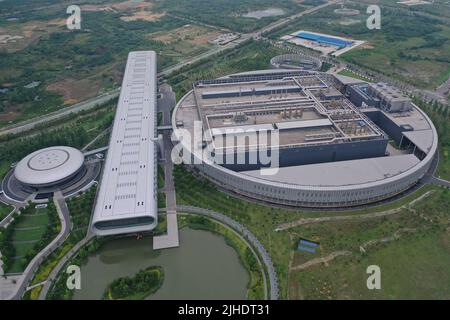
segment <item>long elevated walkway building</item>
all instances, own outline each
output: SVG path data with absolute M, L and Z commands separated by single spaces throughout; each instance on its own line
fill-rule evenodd
M 129 54 L 114 122 L 109 144 L 109 148 L 97 197 L 91 228 L 94 233 L 100 236 L 149 231 L 157 226 L 157 188 L 156 183 L 157 171 L 157 149 L 155 145 L 156 133 L 157 74 L 156 53 L 152 51 L 138 51 Z

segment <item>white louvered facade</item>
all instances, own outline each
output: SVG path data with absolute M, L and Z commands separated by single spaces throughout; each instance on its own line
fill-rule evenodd
M 97 197 L 94 215 L 92 221 L 92 231 L 99 236 L 138 232 L 149 231 L 157 226 L 157 148 L 155 144 L 156 133 L 157 83 L 156 53 L 152 51 L 129 52 L 129 54 L 109 144 L 109 148 Z

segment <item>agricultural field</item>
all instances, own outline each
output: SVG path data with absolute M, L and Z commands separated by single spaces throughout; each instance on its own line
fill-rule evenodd
M 359 15 L 349 16 L 338 14 L 334 11 L 342 7 L 340 5 L 330 6 L 312 14 L 304 16 L 288 26 L 275 31 L 269 36 L 276 39 L 301 29 L 329 34 L 367 41 L 367 43 L 340 56 L 345 60 L 368 69 L 373 70 L 426 89 L 434 89 L 450 77 L 450 59 L 448 55 L 450 48 L 450 20 L 444 17 L 423 14 L 415 9 L 407 8 L 403 6 L 381 6 L 382 17 L 380 30 L 369 30 L 366 26 L 366 19 L 370 16 L 366 13 L 367 5 L 351 1 L 351 4 L 346 3 L 345 8 L 359 10 Z M 427 6 L 419 6 L 424 9 Z
M 149 39 L 163 43 L 167 48 L 160 53 L 160 56 L 167 56 L 177 60 L 177 61 L 203 53 L 213 46 L 208 42 L 220 36 L 221 32 L 210 28 L 190 24 L 186 24 L 181 27 L 165 31 L 161 31 L 147 35 Z

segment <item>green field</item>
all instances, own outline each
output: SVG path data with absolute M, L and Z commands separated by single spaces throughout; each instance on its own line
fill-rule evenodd
M 0 177 L 3 177 L 10 169 L 11 163 L 21 160 L 24 156 L 41 148 L 57 145 L 66 145 L 81 149 L 84 146 L 112 124 L 115 108 L 115 100 L 92 110 L 68 117 L 59 121 L 26 133 L 28 135 L 18 136 L 10 136 L 2 137 L 0 141 Z
M 70 213 L 71 219 L 73 226 L 73 230 L 71 233 L 71 242 L 75 243 L 81 240 L 86 234 L 89 224 L 93 209 L 94 202 L 97 188 L 92 186 L 89 190 L 78 196 L 67 200 L 67 205 Z
M 263 42 L 251 41 L 231 50 L 230 50 L 219 56 L 216 55 L 188 66 L 169 76 L 168 81 L 176 95 L 177 99 L 179 99 L 192 88 L 193 81 L 201 79 L 213 79 L 233 73 L 255 70 L 266 69 L 269 67 L 271 58 L 276 55 L 287 52 L 283 50 L 272 46 Z
M 340 215 L 359 215 L 382 211 L 400 207 L 410 202 L 414 199 L 430 190 L 435 190 L 436 187 L 427 186 L 404 198 L 393 202 L 375 207 L 345 212 L 331 212 L 323 211 L 319 212 L 297 211 L 273 208 L 244 200 L 219 191 L 215 185 L 201 178 L 196 177 L 181 166 L 176 166 L 174 172 L 177 195 L 177 204 L 184 204 L 207 208 L 223 213 L 244 224 L 259 239 L 271 256 L 278 274 L 281 294 L 282 299 L 288 297 L 289 269 L 289 265 L 296 241 L 296 232 L 285 231 L 276 233 L 275 228 L 280 224 L 297 220 L 301 218 Z M 330 244 L 350 243 L 355 236 L 352 229 L 345 232 L 346 237 L 338 237 L 330 240 Z M 380 231 L 388 233 L 393 230 L 386 227 Z M 329 230 L 324 230 L 313 234 L 328 234 Z M 359 226 L 360 222 L 354 222 L 349 225 Z M 366 233 L 363 237 L 370 237 L 372 233 Z M 388 227 L 391 220 L 386 218 Z M 335 247 L 330 247 L 330 251 Z
M 160 189 L 164 187 L 165 185 L 165 171 L 163 166 L 162 165 L 158 165 L 158 176 L 157 181 L 158 189 Z
M 81 195 L 70 199 L 66 202 L 68 207 L 73 225 L 72 232 L 66 241 L 51 254 L 46 259 L 40 266 L 33 278 L 32 284 L 36 284 L 45 280 L 56 265 L 73 247 L 76 243 L 80 241 L 86 234 L 90 219 L 93 205 L 96 193 L 96 188 L 93 187 Z M 37 300 L 39 296 L 42 286 L 38 286 L 28 292 L 26 298 L 33 300 Z
M 418 10 L 406 8 L 397 4 L 385 6 L 381 3 L 382 17 L 381 30 L 369 30 L 366 26 L 366 20 L 368 16 L 365 12 L 368 4 L 346 3 L 345 7 L 360 10 L 360 15 L 350 17 L 355 23 L 346 26 L 345 17 L 334 12 L 340 5 L 330 6 L 312 14 L 307 15 L 282 28 L 275 31 L 268 36 L 277 40 L 282 36 L 302 29 L 310 31 L 319 32 L 367 41 L 365 45 L 355 48 L 340 56 L 342 59 L 370 70 L 376 71 L 422 88 L 433 89 L 450 77 L 450 59 L 448 55 L 450 48 L 450 27 L 448 18 L 430 15 L 423 15 Z M 374 4 L 372 0 L 369 4 Z M 423 8 L 428 6 L 419 6 Z
M 212 29 L 201 26 L 191 27 L 194 31 L 172 41 L 167 42 L 157 37 L 160 33 L 175 34 L 177 30 L 186 25 L 186 21 L 164 14 L 145 21 L 145 14 L 153 14 L 153 9 L 138 9 L 122 4 L 115 10 L 84 10 L 81 30 L 68 32 L 65 23 L 67 2 L 48 1 L 52 6 L 45 10 L 30 11 L 36 5 L 30 0 L 21 0 L 23 6 L 14 4 L 14 16 L 10 1 L 0 4 L 0 25 L 3 34 L 19 36 L 24 38 L 4 45 L 0 45 L 0 89 L 6 88 L 8 92 L 0 94 L 0 127 L 54 111 L 65 105 L 70 105 L 120 86 L 128 52 L 135 50 L 155 50 L 158 54 L 158 68 L 160 69 L 176 63 L 190 56 L 200 54 L 211 47 L 207 39 L 197 39 L 211 33 Z M 126 2 L 114 0 L 97 0 L 89 4 L 103 3 L 111 6 L 115 2 Z M 29 88 L 25 87 L 33 81 L 38 83 L 37 87 Z M 138 19 L 126 20 L 137 13 Z M 46 3 L 39 2 L 39 6 L 44 7 Z M 139 18 L 140 13 L 144 13 L 144 18 Z M 12 17 L 19 20 L 6 20 Z M 61 47 L 65 50 L 55 50 Z
M 346 69 L 347 70 L 343 70 L 337 73 L 340 75 L 341 75 L 354 78 L 357 79 L 365 81 L 368 81 L 368 79 L 357 74 L 351 71 Z
M 6 204 L 2 202 L 0 202 L 0 221 L 1 221 L 14 209 L 13 207 Z
M 56 210 L 53 203 L 49 203 L 47 208 L 37 209 L 32 205 L 23 210 L 22 214 L 16 215 L 13 223 L 9 225 L 7 229 L 1 232 L 2 234 L 0 246 L 5 257 L 4 261 L 5 265 L 5 271 L 11 273 L 22 272 L 34 256 L 44 248 L 56 235 L 59 231 L 60 226 L 58 220 Z
M 158 192 L 158 196 L 157 203 L 158 208 L 166 208 L 166 196 L 165 192 Z
M 269 0 L 218 0 L 214 1 L 202 0 L 193 0 L 189 1 L 177 0 L 168 0 L 158 3 L 158 10 L 166 11 L 172 14 L 197 21 L 230 29 L 235 31 L 246 32 L 253 31 L 281 18 L 288 15 L 303 11 L 307 6 L 299 1 L 287 0 L 279 0 L 275 3 Z M 282 15 L 264 17 L 259 19 L 255 18 L 244 17 L 245 14 L 253 11 L 273 8 L 284 10 Z M 323 1 L 315 1 L 315 4 Z
M 307 225 L 292 231 L 298 237 L 311 239 L 320 243 L 320 254 L 312 254 L 296 251 L 289 282 L 289 298 L 296 299 L 448 299 L 450 295 L 450 253 L 449 214 L 447 209 L 450 202 L 450 194 L 448 190 L 439 189 L 427 199 L 414 206 L 415 211 L 407 211 L 391 217 L 361 222 L 341 222 Z M 295 267 L 313 258 L 324 256 L 339 250 L 348 250 L 352 255 L 339 257 L 325 265 L 321 263 L 302 270 L 296 271 Z M 370 265 L 377 265 L 381 267 L 382 286 L 381 290 L 368 290 L 366 286 L 366 268 Z M 389 238 L 386 242 L 378 242 L 366 247 L 365 253 L 360 253 L 359 246 L 371 240 L 379 240 Z M 397 233 L 396 239 L 391 237 Z

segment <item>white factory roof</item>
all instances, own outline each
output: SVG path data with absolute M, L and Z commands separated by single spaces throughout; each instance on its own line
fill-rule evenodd
M 210 130 L 212 136 L 229 135 L 235 135 L 246 134 L 259 131 L 270 131 L 275 130 L 273 124 L 269 123 L 267 124 L 256 124 L 236 126 L 213 128 Z M 279 131 L 280 130 L 297 129 L 306 128 L 328 126 L 333 126 L 332 122 L 327 118 L 322 119 L 305 120 L 295 121 L 277 122 L 276 125 Z
M 16 165 L 14 173 L 15 177 L 22 183 L 32 185 L 47 185 L 59 182 L 75 174 L 82 166 L 84 162 L 84 156 L 80 151 L 72 147 L 60 146 L 56 146 L 35 151 L 24 158 Z
M 422 112 L 415 108 L 412 109 L 412 110 L 403 114 L 384 112 L 384 114 L 399 126 L 405 125 L 410 126 L 416 131 L 421 130 L 431 130 L 430 121 L 426 118 Z
M 428 153 L 430 150 L 433 144 L 433 133 L 431 129 L 429 130 L 407 131 L 403 132 L 403 135 L 406 137 L 413 143 L 422 151 L 426 153 Z
M 280 130 L 295 129 L 305 128 L 318 127 L 327 126 L 331 126 L 333 125 L 331 121 L 327 118 L 323 118 L 325 119 L 302 120 L 298 121 L 289 121 L 276 123 L 277 128 Z
M 235 135 L 246 134 L 255 132 L 260 131 L 270 131 L 274 130 L 273 124 L 268 123 L 270 124 L 256 124 L 246 125 L 236 126 L 222 127 L 214 128 L 210 129 L 211 135 L 214 136 L 220 136 L 225 134 L 230 136 Z
M 156 136 L 156 75 L 157 69 L 155 51 L 141 51 L 139 52 L 130 52 L 126 67 L 109 146 L 93 218 L 93 224 L 100 222 L 134 218 L 157 218 L 156 185 L 156 149 L 154 140 Z
M 399 174 L 408 170 L 420 162 L 418 158 L 411 154 L 404 155 L 355 160 L 344 161 L 316 164 L 305 165 L 280 168 L 275 175 L 266 176 L 262 176 L 259 170 L 246 171 L 240 173 L 257 178 L 268 179 L 282 183 L 306 185 L 311 186 L 338 186 L 360 184 L 382 180 Z

